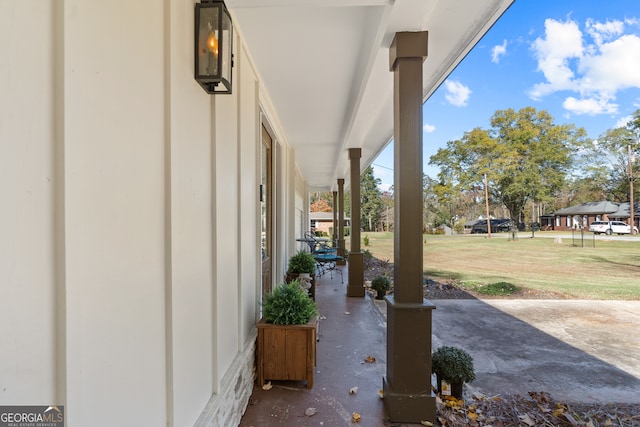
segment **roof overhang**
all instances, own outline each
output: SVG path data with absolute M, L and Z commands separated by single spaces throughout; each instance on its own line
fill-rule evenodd
M 295 150 L 296 162 L 311 191 L 335 189 L 338 177 L 349 181 L 348 148 L 362 148 L 362 169 L 371 163 L 393 137 L 393 77 L 389 69 L 389 47 L 396 33 L 404 31 L 429 31 L 429 53 L 424 65 L 423 93 L 425 102 L 510 5 L 512 0 L 227 0 L 236 28 L 242 35 L 269 99 L 278 117 L 283 139 Z

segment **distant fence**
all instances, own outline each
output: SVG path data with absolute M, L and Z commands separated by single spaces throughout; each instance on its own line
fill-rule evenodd
M 585 247 L 585 230 L 584 228 L 576 229 L 572 228 L 572 245 L 575 246 Z M 593 234 L 592 243 L 592 247 L 595 248 L 595 234 Z

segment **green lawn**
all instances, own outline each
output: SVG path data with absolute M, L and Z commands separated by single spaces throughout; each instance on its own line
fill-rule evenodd
M 476 235 L 443 236 L 439 235 L 424 235 L 424 269 L 427 276 L 436 279 L 456 279 L 466 283 L 487 284 L 504 281 L 520 287 L 559 292 L 579 299 L 615 299 L 640 300 L 640 241 L 596 241 L 594 249 L 592 234 L 585 235 L 585 243 L 587 247 L 573 246 L 571 239 L 563 239 L 561 243 L 556 243 L 553 238 L 536 237 L 532 239 L 530 233 L 520 233 L 517 240 L 510 240 L 508 234 L 492 234 L 492 239 Z M 369 237 L 370 246 L 362 246 L 362 250 L 369 250 L 376 258 L 393 261 L 393 233 L 368 233 L 361 234 Z

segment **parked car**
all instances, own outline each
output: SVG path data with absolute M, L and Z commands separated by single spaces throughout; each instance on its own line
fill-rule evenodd
M 490 219 L 491 231 L 492 233 L 503 232 L 507 232 L 511 231 L 511 221 L 508 219 Z M 471 230 L 471 234 L 487 233 L 487 220 L 482 220 L 477 223 L 473 226 Z
M 537 231 L 541 230 L 541 224 L 538 222 L 532 222 L 534 223 L 530 223 L 529 228 L 533 231 Z
M 630 225 L 625 223 L 621 221 L 594 221 L 589 227 L 589 231 L 599 234 L 604 233 L 608 235 L 615 233 L 620 235 L 625 234 L 631 234 L 631 229 Z M 636 234 L 638 233 L 637 227 L 633 227 Z

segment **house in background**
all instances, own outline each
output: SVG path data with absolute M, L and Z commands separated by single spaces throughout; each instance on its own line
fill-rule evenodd
M 194 79 L 195 34 L 193 0 L 43 0 L 36 2 L 0 1 L 0 189 L 2 196 L 0 254 L 0 319 L 0 405 L 64 404 L 67 427 L 104 426 L 131 426 L 236 426 L 248 403 L 253 384 L 256 331 L 263 294 L 283 277 L 288 259 L 309 223 L 309 191 L 335 191 L 338 180 L 348 188 L 394 136 L 394 99 L 413 97 L 409 109 L 421 118 L 421 103 L 428 99 L 509 6 L 513 0 L 227 0 L 232 20 L 233 75 L 231 94 L 208 95 Z M 391 50 L 397 33 L 428 32 L 428 49 Z M 419 64 L 412 77 L 398 80 L 419 86 L 399 98 L 393 91 L 398 62 Z M 422 183 L 421 169 L 413 181 Z M 105 407 L 116 415 L 104 417 Z
M 596 221 L 619 220 L 629 224 L 630 216 L 630 205 L 628 202 L 620 203 L 604 201 L 598 202 L 588 202 L 558 210 L 552 215 L 547 215 L 541 218 L 543 229 L 566 230 L 581 228 L 588 228 L 590 224 Z M 638 211 L 640 204 L 634 204 L 634 211 L 635 227 L 639 225 Z
M 333 232 L 334 225 L 333 220 L 333 212 L 310 212 L 309 216 L 310 220 L 310 229 L 313 231 L 326 233 L 327 236 L 332 236 Z M 350 227 L 350 218 L 344 217 L 344 223 L 345 227 Z M 346 232 L 345 235 L 349 235 Z

